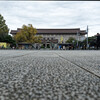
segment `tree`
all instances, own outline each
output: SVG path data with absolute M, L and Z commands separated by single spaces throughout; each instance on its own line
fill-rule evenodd
M 15 40 L 13 39 L 11 35 L 7 35 L 5 38 L 5 42 L 12 44 L 16 44 Z
M 23 25 L 21 30 L 14 36 L 16 37 L 14 37 L 17 42 L 21 42 L 32 43 L 40 43 L 41 41 L 41 36 L 36 36 L 37 31 L 31 24 L 27 25 L 29 26 Z
M 0 15 L 0 41 L 3 41 L 5 37 L 6 36 L 7 36 L 9 31 L 8 27 L 5 22 L 6 22 L 1 14 Z
M 88 42 L 90 46 L 95 46 L 96 44 L 96 39 L 97 41 L 96 36 L 90 36 L 92 37 L 88 37 Z M 82 43 L 86 45 L 87 45 L 87 37 Z
M 72 37 L 68 37 L 70 38 L 65 42 L 68 43 L 74 43 L 72 42 L 76 43 L 78 41 L 74 38 Z

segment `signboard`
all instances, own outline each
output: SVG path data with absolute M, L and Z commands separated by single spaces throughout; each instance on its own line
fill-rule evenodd
M 63 36 L 61 36 L 60 43 L 63 43 Z
M 0 42 L 0 48 L 7 48 L 7 43 L 5 42 Z

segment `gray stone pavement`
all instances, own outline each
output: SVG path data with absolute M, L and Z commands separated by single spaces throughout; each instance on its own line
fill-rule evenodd
M 32 50 L 0 50 L 0 100 L 100 100 L 100 51 L 93 50 L 89 51 L 76 51 L 78 50 L 73 51 L 53 50 L 50 51 L 46 50 L 45 51 L 41 50 Z

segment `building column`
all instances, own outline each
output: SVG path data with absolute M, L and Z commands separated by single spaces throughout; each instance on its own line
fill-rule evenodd
M 50 49 L 52 49 L 52 46 L 50 42 Z
M 47 48 L 47 43 L 45 43 L 45 48 Z

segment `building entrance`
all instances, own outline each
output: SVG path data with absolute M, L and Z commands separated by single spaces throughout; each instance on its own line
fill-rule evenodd
M 47 44 L 47 48 L 50 48 L 50 44 Z

